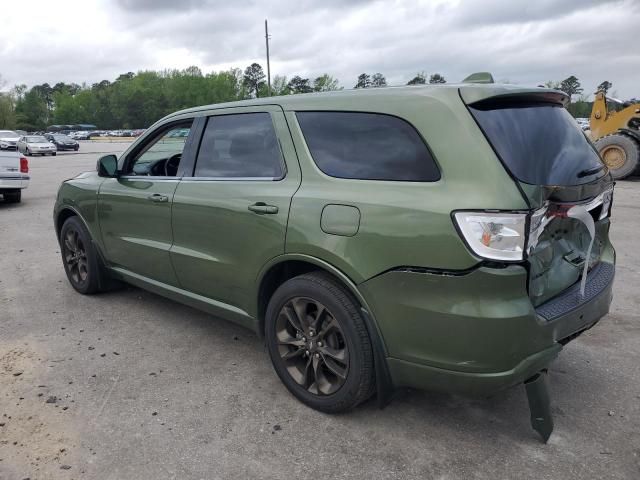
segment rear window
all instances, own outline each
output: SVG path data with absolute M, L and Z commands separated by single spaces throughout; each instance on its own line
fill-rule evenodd
M 397 117 L 382 114 L 347 112 L 298 112 L 296 116 L 314 161 L 321 171 L 332 177 L 354 179 L 425 182 L 436 181 L 440 178 L 439 170 L 424 142 L 412 125 Z
M 516 105 L 511 104 L 504 106 L 471 107 L 470 110 L 507 169 L 519 180 L 525 183 L 540 185 L 575 185 L 590 182 L 608 173 L 597 153 L 567 110 L 560 105 L 542 104 L 532 104 Z

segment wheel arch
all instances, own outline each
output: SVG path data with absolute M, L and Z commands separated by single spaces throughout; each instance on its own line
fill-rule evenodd
M 371 315 L 371 311 L 366 301 L 351 278 L 335 266 L 323 260 L 312 256 L 301 254 L 285 254 L 274 258 L 263 267 L 257 279 L 257 294 L 255 311 L 257 315 L 259 335 L 264 336 L 264 317 L 269 300 L 276 289 L 286 281 L 296 276 L 315 271 L 324 271 L 332 276 L 348 289 L 362 307 Z
M 86 228 L 86 223 L 77 211 L 71 207 L 67 206 L 63 206 L 60 210 L 56 215 L 55 220 L 55 226 L 56 236 L 59 240 L 61 230 L 64 223 L 67 219 L 73 216 L 78 216 L 82 220 Z
M 104 253 L 100 244 L 95 237 L 96 233 L 92 231 L 89 224 L 82 215 L 75 207 L 68 205 L 63 205 L 56 214 L 54 224 L 58 241 L 60 241 L 60 233 L 65 221 L 74 216 L 78 217 L 86 229 L 90 236 L 92 244 L 94 245 L 102 261 L 105 261 Z

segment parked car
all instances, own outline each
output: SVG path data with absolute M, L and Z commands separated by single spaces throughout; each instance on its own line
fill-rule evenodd
M 16 132 L 9 130 L 0 130 L 0 150 L 17 150 L 17 142 L 20 137 Z
M 58 151 L 71 150 L 78 151 L 79 147 L 79 143 L 66 135 L 58 134 L 45 134 L 44 137 L 51 143 L 55 145 Z
M 396 386 L 469 394 L 485 394 L 525 382 L 532 412 L 532 425 L 547 440 L 552 426 L 544 373 L 566 343 L 593 326 L 609 311 L 616 255 L 608 237 L 613 186 L 608 170 L 564 107 L 568 97 L 554 90 L 509 86 L 470 84 L 361 90 L 267 98 L 184 110 L 161 119 L 119 156 L 101 157 L 96 170 L 62 183 L 53 212 L 64 268 L 71 285 L 83 295 L 98 292 L 117 280 L 133 284 L 244 325 L 264 337 L 276 373 L 290 392 L 307 405 L 325 412 L 342 412 L 362 403 L 375 392 L 382 404 Z
M 29 179 L 29 173 L 28 160 L 17 152 L 13 151 L 11 152 L 0 152 L 0 194 L 3 195 L 5 202 L 10 203 L 19 203 L 21 200 L 21 194 L 22 190 L 28 187 Z
M 591 129 L 590 128 L 590 122 L 588 118 L 575 118 L 576 122 L 583 131 Z
M 44 155 L 56 155 L 57 150 L 55 145 L 51 143 L 42 135 L 28 135 L 26 136 L 20 137 L 17 143 L 17 150 L 27 155 L 33 155 L 37 154 Z
M 90 132 L 84 131 L 78 131 L 70 135 L 70 139 L 71 138 L 75 140 L 86 140 L 90 139 Z

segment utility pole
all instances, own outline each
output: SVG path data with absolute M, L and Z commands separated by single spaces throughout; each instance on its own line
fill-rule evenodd
M 265 19 L 265 34 L 266 48 L 267 70 L 268 91 L 268 95 L 271 96 L 271 90 L 270 69 L 269 46 L 269 39 L 270 37 L 268 33 L 268 26 L 267 19 Z

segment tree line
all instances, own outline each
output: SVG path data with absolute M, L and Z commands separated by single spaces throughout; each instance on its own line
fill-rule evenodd
M 8 93 L 0 94 L 0 128 L 33 131 L 44 130 L 48 125 L 87 123 L 96 125 L 101 129 L 130 129 L 147 127 L 160 118 L 174 111 L 195 106 L 274 95 L 285 95 L 338 90 L 343 88 L 337 79 L 326 73 L 315 78 L 306 78 L 296 75 L 289 79 L 285 76 L 276 75 L 272 80 L 270 90 L 262 66 L 256 62 L 243 69 L 232 69 L 218 72 L 204 73 L 196 66 L 180 70 L 171 70 L 130 72 L 119 75 L 114 81 L 105 80 L 91 85 L 59 82 L 53 85 L 46 83 L 28 88 L 23 84 L 14 86 Z M 592 104 L 582 94 L 583 90 L 576 76 L 571 76 L 564 80 L 546 82 L 545 86 L 562 90 L 572 97 L 579 97 L 567 107 L 574 116 L 589 116 Z M 385 75 L 378 73 L 361 73 L 352 88 L 373 88 L 387 86 Z M 407 85 L 435 84 L 446 83 L 446 79 L 439 72 L 428 75 L 421 71 L 408 81 Z M 608 91 L 613 84 L 605 80 L 597 88 Z
M 593 105 L 593 101 L 589 100 L 589 95 L 584 93 L 584 89 L 576 76 L 572 75 L 561 81 L 556 81 L 552 80 L 545 82 L 543 86 L 563 91 L 569 96 L 570 102 L 567 108 L 572 115 L 577 118 L 586 118 L 590 117 Z M 606 80 L 596 86 L 595 93 L 603 92 L 606 96 L 613 86 L 613 82 Z M 614 103 L 609 105 L 612 110 L 616 110 L 621 107 Z M 628 102 L 635 103 L 640 103 L 640 99 L 632 98 Z M 613 92 L 613 98 L 617 94 Z

